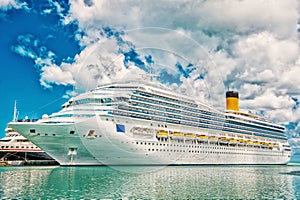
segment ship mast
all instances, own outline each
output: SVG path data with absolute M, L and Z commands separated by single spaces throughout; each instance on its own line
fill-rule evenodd
M 15 100 L 14 107 L 13 120 L 13 122 L 16 122 L 17 120 L 17 116 L 18 118 L 17 114 L 18 116 L 17 111 L 16 101 Z

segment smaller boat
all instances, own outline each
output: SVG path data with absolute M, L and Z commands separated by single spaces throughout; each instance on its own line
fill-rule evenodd
M 1 139 L 0 140 L 0 160 L 4 161 L 29 160 L 54 160 L 51 157 L 38 147 L 29 141 L 29 140 L 22 136 L 11 128 L 5 128 L 6 136 Z
M 33 165 L 42 164 L 58 164 L 56 161 L 45 152 L 41 149 L 28 140 L 28 139 L 21 135 L 13 129 L 11 128 L 6 128 L 5 131 L 6 135 L 1 139 L 0 140 L 0 161 L 7 163 L 9 165 L 14 165 L 35 164 Z M 19 121 L 17 119 L 17 114 L 16 103 L 15 101 L 14 112 L 13 122 Z

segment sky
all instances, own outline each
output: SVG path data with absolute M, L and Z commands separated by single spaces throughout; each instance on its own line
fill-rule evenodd
M 300 122 L 300 79 L 299 28 L 300 16 L 299 1 L 295 0 L 195 0 L 140 0 L 78 0 L 66 1 L 44 0 L 0 0 L 0 59 L 1 63 L 0 96 L 2 104 L 0 115 L 0 137 L 4 135 L 4 130 L 7 124 L 13 117 L 14 102 L 17 102 L 18 118 L 39 118 L 43 115 L 58 111 L 63 103 L 73 96 L 93 88 L 100 84 L 121 80 L 136 79 L 143 79 L 145 73 L 154 74 L 157 80 L 176 91 L 186 94 L 192 98 L 209 104 L 221 110 L 225 110 L 225 93 L 227 89 L 239 91 L 241 111 L 263 116 L 272 121 L 286 126 L 288 139 L 296 153 L 300 146 L 299 139 Z

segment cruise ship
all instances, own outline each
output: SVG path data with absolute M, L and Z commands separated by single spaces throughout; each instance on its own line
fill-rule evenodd
M 291 150 L 285 135 L 285 128 L 258 116 L 239 111 L 239 96 L 236 91 L 226 91 L 226 111 L 221 111 L 203 103 L 197 101 L 192 97 L 176 93 L 160 83 L 134 81 L 122 81 L 103 85 L 72 98 L 62 105 L 62 109 L 35 122 L 12 122 L 8 125 L 27 138 L 50 155 L 61 165 L 194 165 L 217 164 L 285 164 L 290 160 Z

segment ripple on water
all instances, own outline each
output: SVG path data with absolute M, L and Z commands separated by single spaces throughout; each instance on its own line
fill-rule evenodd
M 300 186 L 300 178 L 295 167 L 285 166 L 198 166 L 196 167 L 163 167 L 155 168 L 139 167 L 115 168 L 105 167 L 61 167 L 47 168 L 35 167 L 1 168 L 0 173 L 0 191 L 1 199 L 24 199 L 28 198 L 37 199 L 43 198 L 52 199 L 296 199 L 300 197 L 297 187 Z

